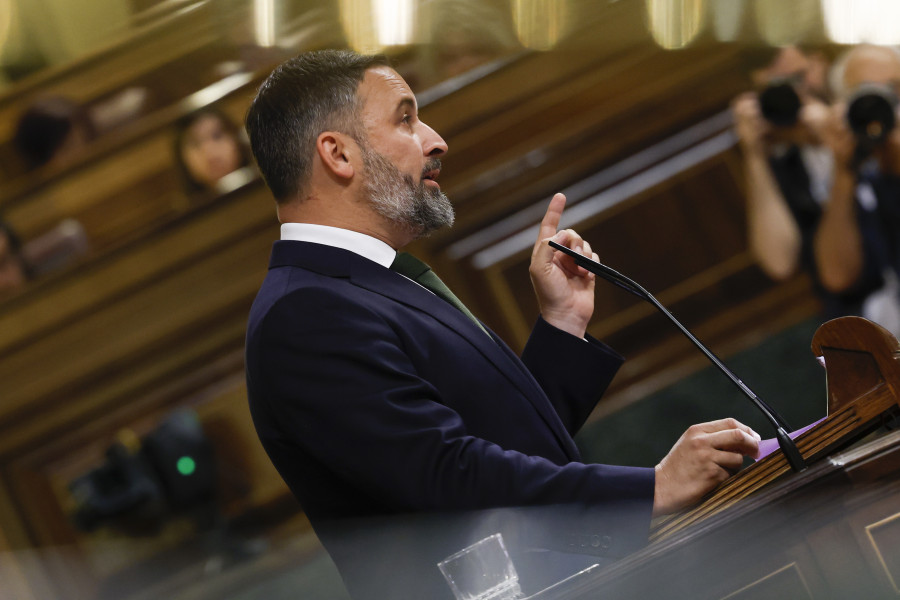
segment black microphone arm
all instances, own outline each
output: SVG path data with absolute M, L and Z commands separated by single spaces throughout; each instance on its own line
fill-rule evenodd
M 791 429 L 785 420 L 751 390 L 678 320 L 652 295 L 644 288 L 634 281 L 611 268 L 551 240 L 550 246 L 572 257 L 578 265 L 642 299 L 651 303 L 661 312 L 722 372 L 745 394 L 770 422 L 775 430 L 778 443 L 793 471 L 798 472 L 806 468 L 805 462 L 796 445 L 787 432 Z

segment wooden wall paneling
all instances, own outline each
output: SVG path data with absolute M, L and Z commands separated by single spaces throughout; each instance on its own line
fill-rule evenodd
M 730 581 L 703 582 L 695 581 L 692 586 L 686 581 L 681 581 L 679 588 L 691 590 L 700 597 L 728 600 L 765 600 L 777 598 L 791 598 L 795 600 L 813 600 L 826 597 L 827 591 L 821 585 L 820 569 L 809 546 L 801 542 L 791 542 L 789 534 L 777 535 L 780 543 L 769 546 L 757 543 L 752 545 L 757 553 L 757 561 L 738 561 L 739 567 Z M 723 564 L 711 564 L 709 570 L 710 575 L 722 573 Z M 736 542 L 741 546 L 741 539 Z
M 795 561 L 775 570 L 738 590 L 727 595 L 721 600 L 745 600 L 777 598 L 813 599 L 809 584 Z
M 554 82 L 559 87 L 540 93 L 561 96 L 549 112 L 569 119 L 548 128 L 547 108 L 539 103 L 542 96 L 521 98 L 507 129 L 477 128 L 471 129 L 471 145 L 463 144 L 459 136 L 448 135 L 436 126 L 437 131 L 445 135 L 451 150 L 446 159 L 441 181 L 449 195 L 460 208 L 459 232 L 471 226 L 469 222 L 501 217 L 513 205 L 534 202 L 536 194 L 546 195 L 597 169 L 598 165 L 621 159 L 624 153 L 635 152 L 703 117 L 723 110 L 731 96 L 743 89 L 743 78 L 735 75 L 734 63 L 741 55 L 719 56 L 699 52 L 691 55 L 658 51 L 646 53 L 638 64 L 627 63 L 615 77 L 611 72 L 613 63 L 605 66 L 609 79 L 599 78 L 595 87 L 587 94 L 573 93 L 566 99 L 571 82 Z M 524 138 L 516 147 L 509 140 L 513 133 Z M 577 105 L 581 96 L 590 97 L 587 107 Z M 430 123 L 427 106 L 423 111 L 423 119 Z M 436 239 L 455 235 L 441 232 Z
M 847 502 L 846 510 L 847 518 L 840 526 L 845 539 L 855 541 L 856 547 L 846 566 L 834 567 L 849 572 L 860 563 L 872 576 L 871 585 L 877 588 L 883 598 L 900 596 L 900 513 L 897 503 L 897 496 L 900 492 L 900 484 L 895 481 L 885 481 L 866 475 L 858 480 L 854 479 L 859 496 Z M 839 564 L 847 550 L 845 541 L 844 548 L 834 545 L 823 549 L 822 563 Z M 892 464 L 896 464 L 895 457 Z
M 898 549 L 895 525 L 897 518 L 897 495 L 900 491 L 900 485 L 894 480 L 882 481 L 868 479 L 853 484 L 850 489 L 839 494 L 831 494 L 827 488 L 820 491 L 823 504 L 830 495 L 835 502 L 831 510 L 833 521 L 827 523 L 821 515 L 822 526 L 805 535 L 815 559 L 820 568 L 820 579 L 827 585 L 829 598 L 857 597 L 878 598 L 892 598 L 900 595 L 891 574 L 891 568 L 895 565 Z M 880 530 L 888 535 L 879 539 L 871 533 Z
M 95 203 L 104 198 L 117 199 L 126 207 L 128 195 L 150 202 L 156 199 L 144 198 L 139 184 L 143 176 L 148 173 L 159 174 L 171 169 L 171 146 L 167 132 L 160 131 L 144 143 L 121 149 L 108 159 L 76 171 L 5 210 L 7 217 L 24 239 L 28 239 L 50 228 L 63 218 L 70 217 L 77 219 Z M 109 241 L 103 239 L 103 226 L 94 221 L 84 222 L 91 243 L 102 246 Z
M 107 303 L 123 295 L 135 293 L 144 282 L 165 276 L 169 270 L 208 254 L 215 248 L 241 237 L 244 227 L 276 227 L 273 205 L 264 188 L 257 182 L 241 193 L 236 193 L 185 217 L 168 228 L 96 261 L 31 286 L 23 295 L 0 305 L 0 356 L 5 356 L 41 337 L 52 335 L 54 331 L 72 320 L 101 309 Z
M 33 98 L 42 95 L 57 94 L 85 103 L 126 86 L 137 77 L 207 44 L 214 43 L 220 35 L 212 1 L 200 0 L 155 23 L 140 28 L 121 41 L 67 66 L 47 70 L 14 86 L 0 98 L 0 140 L 10 140 L 17 118 Z
M 641 21 L 641 16 L 624 3 L 608 7 L 609 15 L 599 23 L 590 36 L 593 41 L 588 47 L 579 45 L 580 40 L 571 40 L 553 52 L 527 52 L 521 60 L 514 61 L 510 65 L 433 102 L 429 101 L 422 107 L 423 113 L 438 132 L 453 137 L 456 132 L 475 128 L 493 119 L 496 113 L 515 105 L 514 93 L 518 98 L 530 98 L 546 89 L 548 83 L 576 75 L 602 62 L 604 56 L 611 56 L 628 48 L 634 48 L 639 40 L 646 39 L 646 31 Z M 460 112 L 458 106 L 465 106 L 467 111 Z
M 815 549 L 802 538 L 808 523 L 796 524 L 787 519 L 785 514 L 762 522 L 746 520 L 734 524 L 727 537 L 714 531 L 698 533 L 689 547 L 657 549 L 652 545 L 645 550 L 645 555 L 654 554 L 654 564 L 627 565 L 627 583 L 623 583 L 615 568 L 600 572 L 593 590 L 602 590 L 618 600 L 635 600 L 660 596 L 706 600 L 767 600 L 771 598 L 814 599 L 836 598 L 822 582 L 822 569 L 815 556 Z M 593 598 L 599 596 L 589 591 L 581 594 L 559 595 L 563 598 Z
M 142 175 L 136 173 L 134 180 L 104 197 L 94 197 L 78 209 L 70 218 L 74 218 L 83 226 L 89 241 L 91 254 L 101 253 L 149 232 L 193 208 L 182 190 L 181 182 L 168 164 L 162 164 L 162 171 L 148 171 Z
M 89 367 L 97 372 L 89 374 L 104 379 L 102 383 L 85 376 L 59 377 L 60 384 L 68 386 L 71 392 L 48 386 L 48 396 L 35 402 L 30 411 L 23 411 L 4 419 L 3 427 L 8 437 L 0 449 L 5 454 L 13 451 L 40 445 L 42 439 L 71 427 L 79 427 L 101 415 L 117 402 L 125 402 L 162 384 L 169 378 L 181 375 L 215 358 L 222 352 L 238 349 L 243 339 L 243 328 L 236 314 L 225 324 L 212 328 L 209 323 L 201 323 L 208 331 L 205 335 L 202 328 L 192 328 L 184 331 L 187 341 L 169 338 L 158 343 L 156 348 L 124 348 L 133 354 L 111 364 L 103 359 L 103 351 L 119 350 L 104 348 L 91 353 Z M 209 320 L 222 320 L 222 316 L 213 314 Z
M 898 529 L 900 525 L 900 514 L 895 512 L 876 522 L 871 523 L 865 528 L 872 550 L 876 556 L 878 563 L 874 570 L 887 580 L 892 591 L 900 596 L 900 565 L 897 557 L 900 552 L 900 533 Z M 877 567 L 881 567 L 880 571 Z
M 624 102 L 625 98 L 619 98 L 603 83 L 616 80 L 656 53 L 645 47 L 634 46 L 631 52 L 623 53 L 618 61 L 600 60 L 595 55 L 578 53 L 571 61 L 564 61 L 568 56 L 563 53 L 524 59 L 507 67 L 515 76 L 532 82 L 528 89 L 517 86 L 511 86 L 499 92 L 485 89 L 484 94 L 497 94 L 475 102 L 479 106 L 490 106 L 492 111 L 484 121 L 455 123 L 451 126 L 431 125 L 453 142 L 453 154 L 448 155 L 447 162 L 457 170 L 467 172 L 473 169 L 486 170 L 519 154 L 523 145 L 541 145 L 534 140 L 539 134 L 547 137 L 571 135 L 572 128 L 564 126 L 568 120 L 590 114 L 602 119 L 616 110 L 596 110 L 604 108 L 602 102 Z M 557 64 L 541 64 L 549 61 L 548 56 L 553 56 L 558 62 L 562 58 L 570 72 L 557 70 Z M 431 119 L 429 106 L 424 109 L 423 119 Z M 541 83 L 541 89 L 532 88 Z
M 201 323 L 201 328 L 184 329 L 185 339 L 160 343 L 154 348 L 133 350 L 135 355 L 120 360 L 114 355 L 103 361 L 103 351 L 111 351 L 109 347 L 102 347 L 93 352 L 90 365 L 98 372 L 102 381 L 79 377 L 75 382 L 60 376 L 62 389 L 48 387 L 48 396 L 34 400 L 27 410 L 5 416 L 2 427 L 7 437 L 0 451 L 5 455 L 15 451 L 19 452 L 46 443 L 47 436 L 57 435 L 71 427 L 81 427 L 102 415 L 118 402 L 129 402 L 174 377 L 182 376 L 214 359 L 224 351 L 240 349 L 243 338 L 243 328 L 239 317 L 242 307 L 222 325 L 211 328 L 208 323 Z M 223 316 L 213 313 L 209 320 L 222 320 Z
M 238 314 L 235 331 L 228 334 L 241 344 L 246 313 L 263 277 L 272 230 L 264 230 L 225 250 L 215 260 L 177 271 L 157 284 L 152 284 L 138 296 L 127 299 L 56 332 L 51 339 L 41 340 L 9 357 L 0 368 L 1 377 L 12 385 L 3 407 L 2 421 L 21 420 L 49 411 L 51 417 L 19 424 L 0 442 L 0 453 L 11 445 L 32 439 L 51 426 L 62 427 L 80 411 L 102 409 L 102 397 L 96 387 L 108 387 L 123 380 L 152 353 L 159 355 L 164 364 L 171 359 L 173 347 L 184 352 L 188 341 L 202 349 L 204 335 L 221 335 L 223 319 Z M 148 369 L 140 368 L 133 376 L 143 377 Z M 186 357 L 171 361 L 173 368 L 185 361 Z
M 495 156 L 497 148 L 484 143 L 484 139 L 496 139 L 503 144 L 502 151 L 512 155 L 520 145 L 535 144 L 536 132 L 551 139 L 567 136 L 605 121 L 612 121 L 617 116 L 649 104 L 659 106 L 673 89 L 688 85 L 695 79 L 723 69 L 726 63 L 733 65 L 732 52 L 715 55 L 696 51 L 689 55 L 669 53 L 646 46 L 636 46 L 611 60 L 605 56 L 601 63 L 571 77 L 554 77 L 540 93 L 520 96 L 514 105 L 502 110 L 482 125 L 450 134 L 462 158 L 456 159 L 466 167 L 483 164 L 486 159 L 503 161 L 504 155 Z

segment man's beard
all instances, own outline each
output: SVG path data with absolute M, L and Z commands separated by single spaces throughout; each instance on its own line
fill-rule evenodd
M 423 237 L 445 226 L 452 226 L 454 219 L 454 210 L 447 196 L 437 188 L 426 186 L 423 180 L 416 183 L 411 175 L 402 173 L 389 159 L 365 144 L 361 144 L 363 162 L 366 172 L 364 187 L 368 200 L 378 213 L 393 222 L 402 225 L 417 237 Z M 428 160 L 423 170 L 423 175 L 428 172 L 440 168 L 440 160 L 433 158 Z

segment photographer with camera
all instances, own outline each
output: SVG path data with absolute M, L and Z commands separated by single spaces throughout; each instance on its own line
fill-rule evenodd
M 899 261 L 900 212 L 895 205 L 900 201 L 900 130 L 896 129 L 897 97 L 900 85 L 900 52 L 893 47 L 861 45 L 851 49 L 836 61 L 831 77 L 832 87 L 838 100 L 832 108 L 823 129 L 823 139 L 833 155 L 834 170 L 829 200 L 814 240 L 814 252 L 820 280 L 827 292 L 857 299 L 859 303 L 858 313 L 884 326 L 896 334 L 900 332 L 900 287 L 897 276 Z
M 828 116 L 826 77 L 827 63 L 821 54 L 808 54 L 793 46 L 780 49 L 767 66 L 752 73 L 751 78 L 758 91 L 745 92 L 732 102 L 735 127 L 744 161 L 747 202 L 748 239 L 751 250 L 765 273 L 775 280 L 785 280 L 799 269 L 813 270 L 812 240 L 828 196 L 831 174 L 831 154 L 822 144 L 822 129 Z
M 836 132 L 835 114 L 840 113 L 842 119 L 847 110 L 829 106 L 826 81 L 827 63 L 822 54 L 806 53 L 795 47 L 781 48 L 768 66 L 753 73 L 754 82 L 760 92 L 747 92 L 735 99 L 732 106 L 736 129 L 744 159 L 747 200 L 748 239 L 751 250 L 765 273 L 775 280 L 785 280 L 800 270 L 809 273 L 826 318 L 859 313 L 877 321 L 864 307 L 871 294 L 882 287 L 879 260 L 884 244 L 873 205 L 859 206 L 851 185 L 850 195 L 833 210 L 827 208 L 833 193 L 835 149 L 831 143 Z M 827 213 L 834 219 L 843 219 L 842 225 L 852 230 L 855 237 L 833 238 L 844 247 L 851 238 L 857 240 L 858 271 L 852 281 L 844 285 L 833 285 L 833 258 L 819 256 L 817 245 Z

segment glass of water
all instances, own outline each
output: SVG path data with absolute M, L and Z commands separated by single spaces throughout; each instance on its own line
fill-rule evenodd
M 522 597 L 518 576 L 506 549 L 501 534 L 496 533 L 473 544 L 439 562 L 438 566 L 454 594 L 456 600 L 514 600 Z

